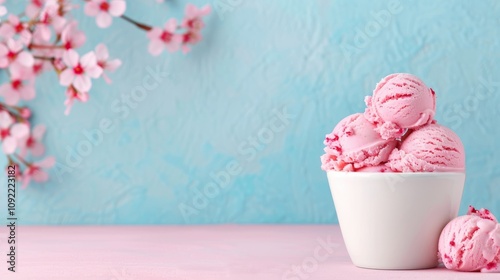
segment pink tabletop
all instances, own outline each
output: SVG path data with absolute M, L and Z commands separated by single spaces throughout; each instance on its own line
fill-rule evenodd
M 109 226 L 103 227 L 89 226 L 59 227 L 25 226 L 18 229 L 18 244 L 16 273 L 8 272 L 5 260 L 0 266 L 0 279 L 113 279 L 117 280 L 136 279 L 201 279 L 206 280 L 219 279 L 254 280 L 277 279 L 347 279 L 351 280 L 362 279 L 500 279 L 500 274 L 462 273 L 447 270 L 443 268 L 409 271 L 388 271 L 361 269 L 352 265 L 347 254 L 338 226 L 287 226 L 265 225 L 256 226 L 230 225 L 221 226 Z M 6 258 L 6 231 L 2 226 L 1 233 L 0 253 Z

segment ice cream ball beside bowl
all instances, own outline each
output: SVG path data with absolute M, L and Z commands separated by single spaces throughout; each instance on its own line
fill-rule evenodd
M 455 218 L 446 225 L 441 234 L 438 245 L 439 249 L 438 255 L 446 268 L 458 271 L 467 272 L 500 272 L 500 224 L 492 213 L 488 209 L 477 209 L 469 205 L 469 210 L 466 215 Z
M 403 73 L 390 75 L 382 80 L 383 85 L 377 85 L 371 98 L 366 111 L 348 116 L 338 123 L 330 134 L 325 136 L 325 154 L 321 157 L 322 169 L 326 171 L 341 231 L 350 257 L 354 265 L 364 268 L 379 269 L 420 269 L 433 268 L 438 265 L 438 242 L 442 230 L 458 213 L 465 181 L 465 151 L 459 137 L 450 129 L 436 122 L 434 118 L 435 104 L 435 93 L 415 76 Z M 391 114 L 379 114 L 389 105 L 393 112 L 409 112 L 400 114 L 408 118 L 400 121 Z M 386 86 L 392 80 L 393 86 Z

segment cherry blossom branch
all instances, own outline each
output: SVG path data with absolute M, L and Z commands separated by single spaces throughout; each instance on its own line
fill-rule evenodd
M 103 78 L 109 84 L 112 80 L 106 75 L 121 66 L 121 59 L 110 59 L 107 47 L 103 44 L 97 45 L 94 50 L 81 55 L 77 50 L 86 42 L 86 34 L 78 28 L 78 22 L 72 19 L 71 10 L 78 8 L 67 0 L 28 0 L 25 10 L 19 14 L 8 14 L 5 20 L 0 21 L 0 70 L 5 70 L 9 80 L 0 86 L 0 128 L 0 139 L 2 149 L 10 164 L 18 166 L 16 175 L 24 188 L 32 181 L 43 182 L 49 178 L 44 170 L 53 166 L 56 160 L 51 156 L 39 159 L 45 153 L 42 141 L 45 131 L 45 125 L 32 126 L 31 119 L 31 109 L 18 103 L 32 101 L 36 97 L 35 82 L 42 72 L 52 71 L 56 73 L 58 81 L 65 89 L 66 99 L 64 103 L 66 107 L 65 114 L 69 114 L 75 101 L 87 102 L 93 79 Z M 124 0 L 84 0 L 84 11 L 88 16 L 95 17 L 97 25 L 102 29 L 111 26 L 113 17 L 119 17 L 146 32 L 146 36 L 150 40 L 148 49 L 151 54 L 158 55 L 165 49 L 171 52 L 181 50 L 186 54 L 191 47 L 202 39 L 201 31 L 204 27 L 203 17 L 210 13 L 210 6 L 200 8 L 187 3 L 184 18 L 178 23 L 175 18 L 170 18 L 163 27 L 154 27 L 125 16 L 126 4 Z M 0 17 L 8 12 L 0 0 Z
M 10 106 L 2 102 L 0 102 L 0 110 L 2 110 L 6 111 L 13 117 L 20 122 L 27 122 L 29 117 L 31 116 L 31 112 L 28 107 L 24 107 Z
M 34 58 L 40 60 L 51 61 L 51 62 L 55 60 L 55 57 L 51 57 L 37 56 L 33 56 Z
M 146 24 L 141 23 L 132 19 L 129 17 L 125 15 L 121 15 L 120 17 L 126 21 L 132 24 L 141 29 L 146 31 L 150 31 L 152 28 L 152 27 Z
M 28 47 L 28 49 L 34 49 L 32 48 L 43 49 L 51 49 L 49 50 L 58 49 L 64 49 L 64 46 L 50 45 L 42 45 L 34 44 L 30 44 Z

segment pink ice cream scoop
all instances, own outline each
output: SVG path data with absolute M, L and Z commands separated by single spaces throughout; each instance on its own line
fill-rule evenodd
M 367 166 L 375 166 L 387 160 L 391 152 L 396 146 L 398 140 L 384 140 L 375 130 L 375 126 L 366 119 L 364 117 L 362 113 L 358 113 L 349 116 L 340 121 L 334 129 L 332 133 L 328 134 L 324 142 L 326 146 L 324 150 L 325 154 L 321 158 L 323 170 L 352 171 Z
M 448 128 L 438 124 L 429 124 L 413 131 L 403 140 L 399 148 L 394 149 L 390 155 L 387 165 L 394 171 L 407 172 L 463 172 L 465 169 L 465 155 L 464 148 L 460 139 L 453 131 Z
M 381 164 L 373 166 L 366 166 L 362 168 L 356 170 L 356 172 L 369 172 L 384 173 L 388 173 L 393 172 L 391 168 L 387 166 L 386 165 L 385 163 L 381 163 Z
M 488 210 L 484 209 L 477 210 L 470 205 L 467 215 L 458 217 L 447 224 L 440 235 L 438 248 L 439 248 L 438 256 L 440 257 L 446 268 L 461 271 L 500 272 L 500 225 L 492 214 Z
M 367 106 L 365 112 L 365 116 L 368 120 L 376 125 L 376 129 L 381 135 L 383 139 L 399 138 L 405 133 L 406 129 L 413 129 L 432 122 L 434 117 L 436 106 L 436 100 L 434 91 L 426 86 L 419 78 L 413 75 L 404 73 L 395 73 L 384 78 L 377 84 L 372 96 L 365 97 L 365 102 Z

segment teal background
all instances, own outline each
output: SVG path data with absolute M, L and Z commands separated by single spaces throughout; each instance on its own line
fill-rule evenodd
M 436 91 L 438 98 L 436 119 L 441 123 L 454 129 L 462 139 L 467 152 L 467 180 L 460 213 L 465 213 L 468 204 L 489 208 L 500 216 L 500 169 L 498 163 L 500 60 L 500 1 L 401 1 L 386 23 L 380 15 L 389 13 L 392 1 L 333 1 L 319 0 L 229 1 L 219 0 L 209 2 L 215 10 L 206 20 L 205 39 L 187 55 L 163 53 L 159 58 L 148 55 L 145 33 L 117 18 L 110 29 L 97 29 L 94 18 L 86 18 L 80 10 L 74 14 L 88 38 L 80 53 L 93 49 L 100 42 L 107 43 L 112 57 L 123 59 L 123 66 L 111 76 L 114 83 L 95 82 L 87 104 L 76 103 L 69 117 L 64 117 L 64 92 L 53 73 L 46 74 L 37 81 L 37 99 L 29 104 L 34 108 L 34 123 L 44 123 L 49 127 L 46 137 L 47 153 L 56 157 L 59 165 L 51 171 L 51 182 L 19 191 L 18 213 L 21 224 L 169 224 L 242 223 L 336 223 L 337 219 L 324 172 L 320 168 L 323 138 L 343 116 L 364 110 L 363 99 L 381 78 L 393 72 L 409 72 L 419 76 Z M 181 18 L 185 1 L 169 1 L 161 5 L 152 0 L 128 1 L 127 16 L 155 25 L 162 25 L 170 15 Z M 142 100 L 127 105 L 124 100 L 144 89 L 144 78 L 157 83 L 153 89 L 146 90 Z M 89 144 L 85 133 L 94 135 L 91 150 L 77 160 L 79 148 Z M 113 123 L 113 132 L 95 134 L 104 118 Z M 215 174 L 227 181 L 222 189 L 216 186 Z M 153 80 L 151 72 L 168 72 L 165 76 Z M 290 114 L 290 119 L 278 120 L 277 112 Z M 7 209 L 2 198 L 0 209 Z M 193 1 L 201 6 L 207 1 Z

